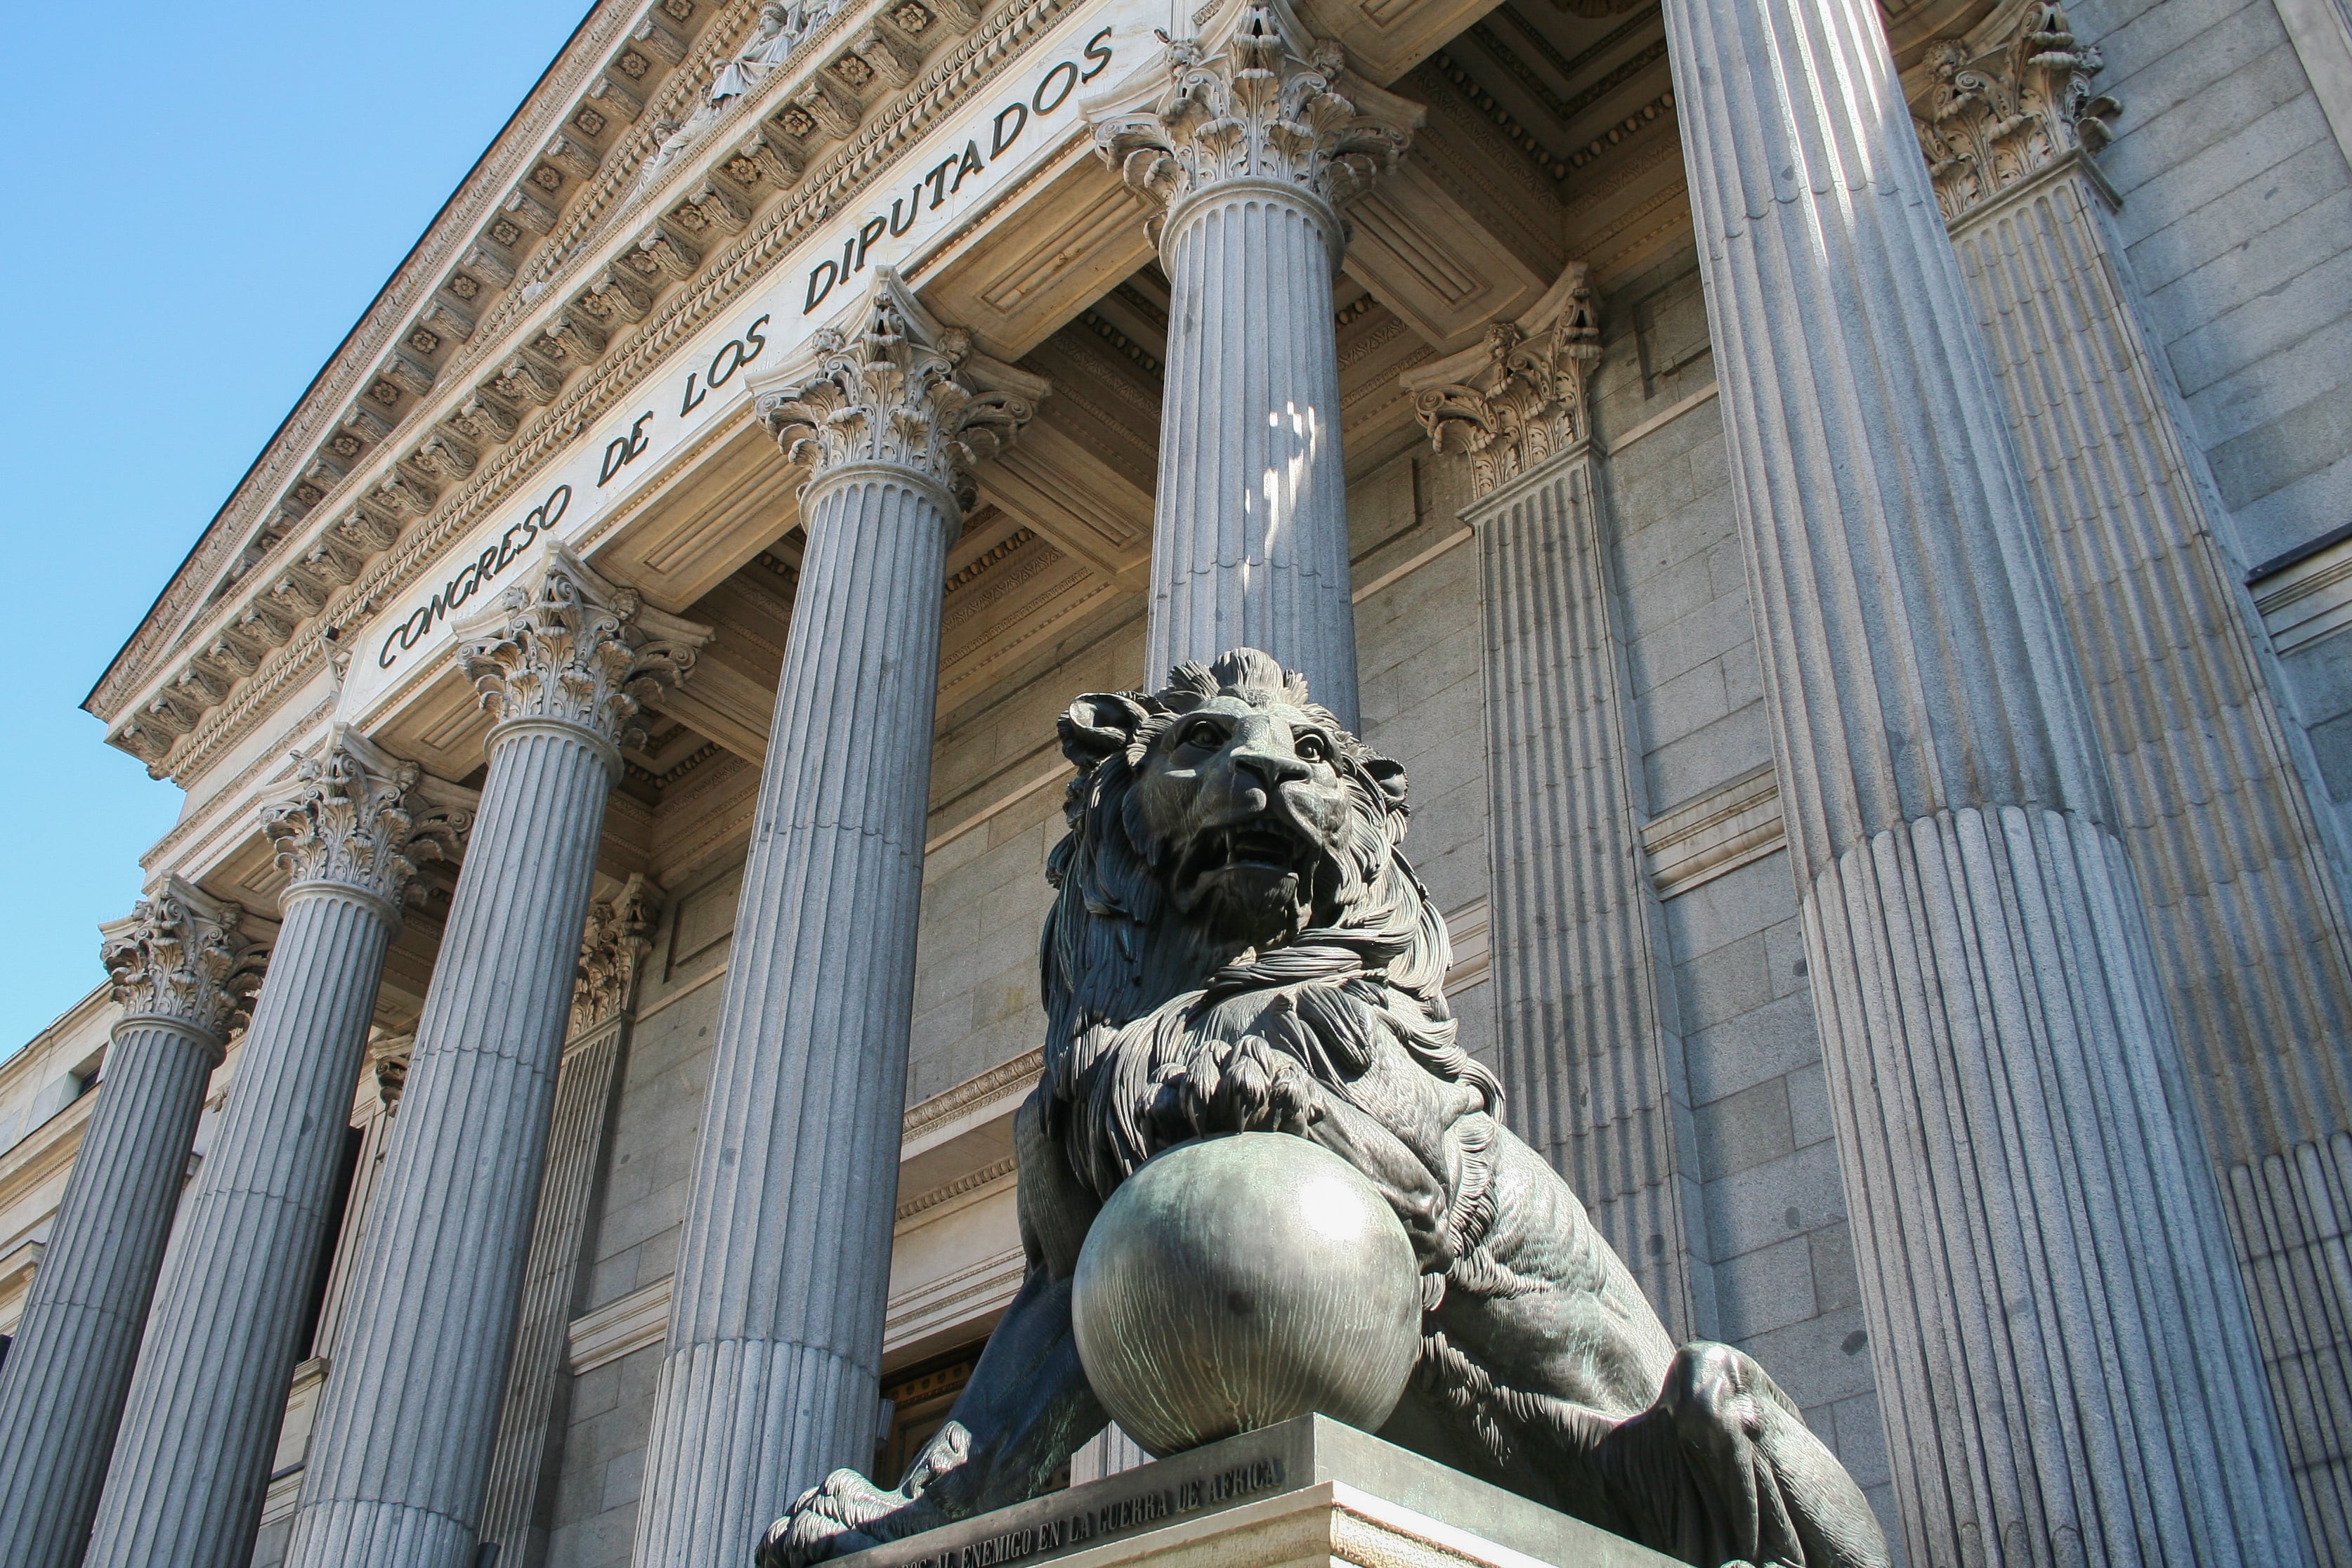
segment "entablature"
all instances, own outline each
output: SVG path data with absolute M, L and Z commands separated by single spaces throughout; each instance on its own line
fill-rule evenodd
M 345 668 L 336 716 L 363 727 L 422 691 L 446 656 L 448 615 L 553 536 L 636 584 L 656 605 L 680 610 L 792 527 L 791 485 L 770 453 L 752 503 L 684 520 L 657 497 L 698 463 L 739 460 L 748 364 L 793 353 L 869 264 L 890 261 L 1000 357 L 1034 349 L 1149 256 L 1134 200 L 1092 150 L 1079 104 L 1144 61 L 1167 13 L 1143 0 L 866 0 L 823 16 L 779 64 L 718 102 L 711 84 L 749 59 L 758 15 L 749 0 L 697 12 L 686 0 L 658 0 L 625 38 L 604 38 L 608 68 L 572 72 L 562 130 L 545 140 L 458 267 L 475 290 L 420 306 L 448 336 L 392 371 L 431 370 L 384 417 L 355 405 L 359 460 L 326 479 L 301 523 L 182 637 L 176 666 L 157 665 L 141 687 L 93 694 L 113 741 L 184 786 L 229 779 L 224 765 L 333 663 Z M 1046 429 L 982 486 L 1020 507 L 1061 552 L 1129 586 L 1148 547 L 1149 494 L 1129 457 Z M 1473 4 L 1413 8 L 1431 46 L 1487 7 Z M 633 52 L 669 65 L 644 94 L 621 63 Z

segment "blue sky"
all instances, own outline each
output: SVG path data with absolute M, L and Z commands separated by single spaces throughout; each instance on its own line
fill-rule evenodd
M 175 818 L 182 795 L 112 748 L 79 704 L 296 399 L 584 15 L 589 0 L 404 0 L 394 5 L 226 3 L 109 8 L 103 46 L 93 51 L 89 14 L 68 5 L 13 12 L 10 40 L 25 68 L 0 103 L 16 239 L 0 249 L 0 464 L 13 709 L 0 786 L 7 896 L 0 901 L 0 1058 L 12 1053 L 100 981 L 96 923 L 126 913 L 140 889 L 139 856 Z

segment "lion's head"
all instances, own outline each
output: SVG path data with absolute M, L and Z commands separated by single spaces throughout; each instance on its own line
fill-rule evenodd
M 1484 1074 L 1458 1050 L 1441 987 L 1450 957 L 1444 927 L 1400 848 L 1408 819 L 1403 769 L 1365 745 L 1310 698 L 1304 680 L 1256 649 L 1236 649 L 1208 665 L 1180 665 L 1161 691 L 1087 695 L 1073 704 L 1058 724 L 1064 751 L 1078 770 L 1065 797 L 1068 829 L 1047 863 L 1058 896 L 1043 934 L 1041 992 L 1048 1016 L 1045 1071 L 1050 1097 L 1076 1098 L 1119 1033 L 1165 1008 L 1182 1012 L 1186 1026 L 1214 1027 L 1211 1011 L 1253 993 L 1289 991 L 1302 1017 L 1378 1013 L 1424 1064 L 1449 1076 Z M 1300 1043 L 1318 1078 L 1344 1081 L 1353 1052 L 1341 1037 L 1328 1053 Z M 1129 1162 L 1123 1154 L 1104 1165 L 1106 1182 Z

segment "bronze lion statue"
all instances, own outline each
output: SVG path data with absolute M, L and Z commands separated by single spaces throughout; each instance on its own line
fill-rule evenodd
M 1311 1139 L 1347 1159 L 1382 1193 L 1403 1221 L 1423 1270 L 1423 1318 L 1418 1364 L 1382 1437 L 1696 1565 L 1788 1563 L 1805 1568 L 1879 1568 L 1890 1555 L 1867 1501 L 1790 1400 L 1748 1356 L 1719 1343 L 1675 1345 L 1567 1183 L 1497 1120 L 1498 1083 L 1460 1047 L 1441 985 L 1451 962 L 1446 929 L 1400 847 L 1407 820 L 1403 771 L 1349 734 L 1266 654 L 1244 649 L 1176 668 L 1161 692 L 1083 696 L 1058 725 L 1075 776 L 1048 874 L 1059 891 L 1042 940 L 1042 993 L 1049 1021 L 1042 1079 L 1015 1121 L 1026 1278 L 945 1426 L 893 1490 L 842 1469 L 803 1496 L 760 1545 L 759 1568 L 793 1568 L 1039 1496 L 1077 1447 L 1107 1426 L 1074 1346 L 1069 1295 L 1080 1247 L 1100 1204 L 1154 1152 L 1204 1134 L 1273 1130 Z

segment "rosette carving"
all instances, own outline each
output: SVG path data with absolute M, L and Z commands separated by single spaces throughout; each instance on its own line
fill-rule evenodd
M 458 664 L 476 687 L 482 704 L 500 723 L 535 720 L 574 725 L 618 746 L 642 741 L 641 713 L 665 685 L 676 686 L 688 676 L 710 629 L 644 605 L 635 591 L 612 584 L 559 543 L 530 580 L 506 591 L 490 609 L 459 627 Z
M 390 756 L 357 732 L 338 726 L 320 756 L 299 759 L 294 783 L 260 807 L 262 829 L 275 847 L 277 863 L 295 883 L 331 882 L 373 895 L 397 908 L 422 862 L 457 858 L 472 817 L 463 793 L 446 785 L 433 786 L 439 799 L 428 798 L 419 764 Z
M 1269 182 L 1309 192 L 1337 214 L 1401 159 L 1424 113 L 1422 108 L 1349 73 L 1342 45 L 1309 35 L 1283 0 L 1242 5 L 1223 37 L 1171 40 L 1161 63 L 1140 73 L 1092 111 L 1096 146 L 1133 190 L 1171 211 L 1191 195 L 1229 181 Z
M 247 1004 L 259 985 L 268 953 L 241 934 L 242 906 L 213 898 L 174 874 L 154 893 L 139 900 L 130 917 L 101 925 L 101 962 L 110 976 L 112 994 L 130 1018 L 160 1018 L 180 1023 L 220 1044 L 245 1017 Z
M 755 407 L 792 463 L 811 466 L 814 479 L 849 465 L 875 464 L 908 470 L 932 481 L 967 509 L 974 497 L 971 469 L 1011 444 L 1051 387 L 1045 379 L 978 353 L 967 331 L 937 322 L 889 267 L 877 267 L 874 284 L 856 317 L 815 333 L 810 355 L 782 382 L 759 393 Z
M 2075 150 L 2095 155 L 2114 134 L 2108 122 L 2122 110 L 2116 99 L 2092 91 L 2089 79 L 2104 67 L 2098 48 L 2076 37 L 2057 4 L 2029 6 L 2013 39 L 1979 55 L 1955 38 L 1932 44 L 1926 61 L 1933 83 L 1914 120 L 1944 217 L 1952 222 L 2020 180 Z
M 1471 463 L 1474 494 L 1479 497 L 1590 437 L 1588 385 L 1601 353 L 1596 306 L 1583 263 L 1572 263 L 1533 310 L 1517 322 L 1494 322 L 1483 342 L 1408 374 L 1402 384 L 1414 396 L 1417 416 L 1437 450 L 1466 456 Z

